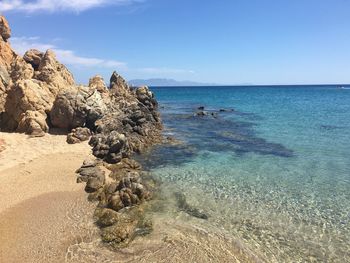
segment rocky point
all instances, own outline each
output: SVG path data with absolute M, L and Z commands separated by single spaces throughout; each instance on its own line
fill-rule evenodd
M 15 132 L 21 132 L 33 136 L 43 136 L 53 128 L 58 128 L 67 132 L 67 142 L 71 144 L 89 140 L 95 159 L 85 161 L 77 171 L 78 175 L 77 181 L 86 183 L 85 190 L 89 195 L 89 200 L 97 204 L 95 215 L 96 224 L 100 226 L 102 239 L 114 247 L 118 247 L 128 244 L 136 235 L 148 233 L 152 229 L 152 224 L 146 217 L 144 210 L 148 200 L 152 198 L 152 193 L 155 188 L 155 183 L 151 176 L 143 171 L 140 165 L 131 158 L 134 153 L 141 153 L 149 146 L 162 142 L 162 125 L 158 109 L 158 104 L 152 92 L 146 87 L 133 88 L 117 73 L 113 72 L 108 86 L 101 76 L 95 76 L 90 79 L 88 86 L 76 85 L 73 76 L 66 67 L 57 60 L 53 51 L 49 50 L 43 52 L 33 49 L 26 52 L 23 57 L 13 51 L 8 41 L 11 35 L 11 31 L 5 18 L 0 16 L 0 131 Z

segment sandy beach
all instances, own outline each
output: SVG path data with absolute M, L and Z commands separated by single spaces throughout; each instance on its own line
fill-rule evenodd
M 98 228 L 93 223 L 93 212 L 96 205 L 87 201 L 84 185 L 76 183 L 75 171 L 89 155 L 90 149 L 87 143 L 69 145 L 65 143 L 65 136 L 59 135 L 49 135 L 39 138 L 31 138 L 22 134 L 15 134 L 0 133 L 0 139 L 5 142 L 5 150 L 0 153 L 0 178 L 2 183 L 0 209 L 0 262 L 101 262 L 160 262 L 205 262 L 209 259 L 214 262 L 260 262 L 253 256 L 247 256 L 247 250 L 234 240 L 209 230 L 198 220 L 187 222 L 190 218 L 183 212 L 178 218 L 171 215 L 154 217 L 155 231 L 145 239 L 141 237 L 135 239 L 131 247 L 122 249 L 118 252 L 109 250 L 100 243 Z
M 75 171 L 90 154 L 90 148 L 87 143 L 72 145 L 65 144 L 66 136 L 62 135 L 49 135 L 39 138 L 30 138 L 23 134 L 14 134 L 0 133 L 0 140 L 5 142 L 5 150 L 0 153 L 0 177 L 2 184 L 0 192 L 1 196 L 0 209 L 0 262 L 63 262 L 65 257 L 65 249 L 71 242 L 75 242 L 82 237 L 75 237 L 73 233 L 88 233 L 88 229 L 81 229 L 88 225 L 84 219 L 91 220 L 91 214 L 87 215 L 86 211 L 93 211 L 93 206 L 86 201 L 86 195 L 83 190 L 83 185 L 76 183 Z

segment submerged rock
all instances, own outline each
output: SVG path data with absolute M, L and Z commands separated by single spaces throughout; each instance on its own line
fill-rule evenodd
M 176 194 L 175 192 L 175 196 L 179 209 L 192 216 L 198 218 L 207 220 L 209 216 L 202 211 L 192 206 L 187 203 L 186 197 L 183 193 L 177 192 Z

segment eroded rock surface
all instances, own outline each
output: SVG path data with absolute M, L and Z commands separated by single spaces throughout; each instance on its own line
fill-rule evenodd
M 5 131 L 14 132 L 22 132 L 36 136 L 43 136 L 49 129 L 51 124 L 48 116 L 51 110 L 56 97 L 61 91 L 74 86 L 74 79 L 72 75 L 65 66 L 58 62 L 53 51 L 48 50 L 44 53 L 34 49 L 27 51 L 23 57 L 16 54 L 7 41 L 11 35 L 11 31 L 5 18 L 0 16 L 0 32 L 1 36 L 0 41 L 0 129 Z
M 131 159 L 132 154 L 142 152 L 149 146 L 162 142 L 162 125 L 158 109 L 158 104 L 152 92 L 147 87 L 131 88 L 119 74 L 113 71 L 108 88 L 101 76 L 96 76 L 90 79 L 88 86 L 77 86 L 72 75 L 66 67 L 57 61 L 54 52 L 50 50 L 43 52 L 33 49 L 27 51 L 23 57 L 15 54 L 7 41 L 12 34 L 4 17 L 0 17 L 0 130 L 12 132 L 22 132 L 34 136 L 43 136 L 52 128 L 65 129 L 68 133 L 67 142 L 73 144 L 88 140 L 96 159 L 85 161 L 77 171 L 78 175 L 77 182 L 85 182 L 85 191 L 90 194 L 88 200 L 97 202 L 97 208 L 95 214 L 96 222 L 101 228 L 101 239 L 115 247 L 126 245 L 136 236 L 149 233 L 152 228 L 152 223 L 146 219 L 145 212 L 146 201 L 151 199 L 155 184 L 154 180 L 141 170 L 141 166 L 135 161 Z

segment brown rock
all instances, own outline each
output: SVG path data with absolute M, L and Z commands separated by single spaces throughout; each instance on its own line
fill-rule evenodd
M 18 126 L 17 131 L 20 132 L 26 133 L 36 137 L 40 137 L 46 135 L 44 134 L 48 132 L 49 128 L 46 121 L 46 116 L 45 112 L 41 111 L 32 111 L 28 110 L 24 113 L 22 113 L 21 119 L 19 122 Z
M 30 79 L 26 79 L 17 81 L 12 89 L 8 93 L 7 100 L 5 106 L 5 110 L 8 116 L 7 123 L 2 124 L 2 128 L 6 130 L 12 131 L 16 130 L 30 134 L 33 131 L 38 134 L 38 126 L 42 127 L 44 132 L 48 132 L 48 126 L 43 124 L 43 120 L 47 118 L 46 114 L 51 108 L 53 97 L 46 85 L 38 81 Z M 26 126 L 29 130 L 24 130 Z M 27 110 L 31 113 L 26 114 Z M 32 113 L 36 111 L 39 113 Z M 19 126 L 20 122 L 22 126 Z
M 31 64 L 34 70 L 38 70 L 42 57 L 43 59 L 44 53 L 39 51 L 35 49 L 30 49 L 24 54 L 23 58 L 27 63 Z
M 50 114 L 52 125 L 55 127 L 66 129 L 73 129 L 79 127 L 86 126 L 90 128 L 93 128 L 96 120 L 102 117 L 105 112 L 107 108 L 100 93 L 94 89 L 90 89 L 89 87 L 80 86 L 78 87 L 72 87 L 63 91 L 57 95 Z
M 14 83 L 15 82 L 19 80 L 32 79 L 34 75 L 34 70 L 32 66 L 26 62 L 23 58 L 18 56 L 12 63 L 11 66 L 11 77 Z
M 0 16 L 0 34 L 4 41 L 7 41 L 11 36 L 11 30 L 7 21 L 5 17 L 4 16 Z
M 35 78 L 44 82 L 47 84 L 52 94 L 55 96 L 61 91 L 66 89 L 69 87 L 74 85 L 75 83 L 73 76 L 65 66 L 57 61 L 55 54 L 52 50 L 47 50 L 42 58 L 38 67 L 38 71 L 36 73 Z
M 100 75 L 93 76 L 95 77 L 90 78 L 89 83 L 89 87 L 93 89 L 95 89 L 101 93 L 108 93 L 108 90 L 106 85 L 103 79 Z
M 89 139 L 91 135 L 91 131 L 87 128 L 78 127 L 78 128 L 72 130 L 67 136 L 67 142 L 68 144 L 72 144 L 81 143 L 81 142 L 89 140 Z

